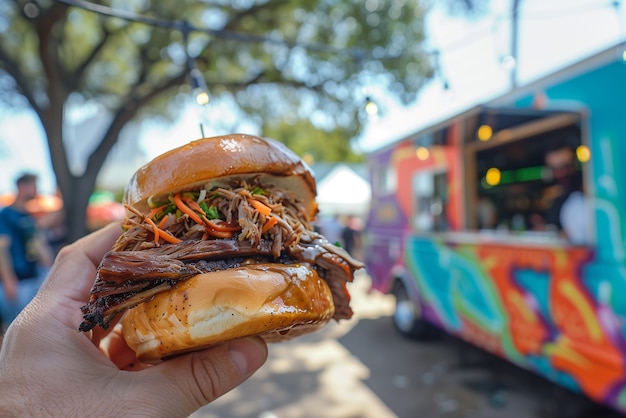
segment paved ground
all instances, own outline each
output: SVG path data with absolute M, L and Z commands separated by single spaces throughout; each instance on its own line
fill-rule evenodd
M 353 298 L 354 319 L 327 326 L 322 331 L 287 342 L 270 346 L 270 357 L 266 365 L 245 384 L 194 414 L 193 418 L 403 418 L 421 417 L 476 418 L 619 418 L 616 414 L 601 408 L 582 398 L 555 387 L 542 379 L 440 333 L 435 333 L 426 341 L 417 342 L 401 338 L 392 327 L 389 316 L 393 309 L 392 297 L 367 292 L 369 283 L 366 275 L 360 275 L 350 288 Z

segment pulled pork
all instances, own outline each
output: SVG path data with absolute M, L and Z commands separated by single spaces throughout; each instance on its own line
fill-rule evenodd
M 116 316 L 182 281 L 201 273 L 223 270 L 252 263 L 275 262 L 284 264 L 305 263 L 316 269 L 320 277 L 326 280 L 331 290 L 335 307 L 334 319 L 349 319 L 352 315 L 346 283 L 352 281 L 354 270 L 364 267 L 362 263 L 354 259 L 344 250 L 330 243 L 321 235 L 315 232 L 306 220 L 306 214 L 296 195 L 286 190 L 277 188 L 265 188 L 257 182 L 240 181 L 235 184 L 170 196 L 165 202 L 153 204 L 150 214 L 144 215 L 132 208 L 126 207 L 133 214 L 126 219 L 125 231 L 101 261 L 88 303 L 82 307 L 83 319 L 79 329 L 86 332 L 98 325 L 106 329 Z

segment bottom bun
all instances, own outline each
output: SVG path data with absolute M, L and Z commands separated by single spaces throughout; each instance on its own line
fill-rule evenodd
M 259 335 L 269 342 L 283 341 L 315 330 L 328 323 L 335 312 L 331 292 L 325 280 L 321 279 L 313 269 L 305 265 L 254 264 L 227 270 L 197 275 L 178 284 L 168 291 L 157 294 L 153 299 L 142 303 L 126 312 L 122 320 L 123 335 L 126 342 L 142 361 L 152 363 L 180 354 L 241 337 Z

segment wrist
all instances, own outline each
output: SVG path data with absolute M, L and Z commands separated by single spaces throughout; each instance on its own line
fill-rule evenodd
M 23 382 L 18 373 L 9 366 L 5 374 L 5 368 L 6 357 L 0 361 L 0 391 L 2 399 L 0 403 L 0 417 L 14 418 L 31 417 L 51 417 L 56 415 L 50 411 L 55 402 L 55 399 L 46 400 L 38 390 L 32 388 L 32 383 Z
M 20 362 L 14 362 L 13 359 L 16 349 L 14 341 L 11 337 L 12 330 L 8 330 L 7 335 L 4 336 L 0 350 L 0 391 L 2 400 L 0 403 L 0 417 L 9 417 L 46 416 L 45 405 L 37 406 L 37 399 L 41 396 L 29 385 L 32 384 L 26 371 L 13 365 Z

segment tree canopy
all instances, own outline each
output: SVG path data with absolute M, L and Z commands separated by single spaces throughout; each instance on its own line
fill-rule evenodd
M 0 99 L 8 106 L 26 106 L 32 108 L 40 120 L 47 137 L 52 163 L 64 201 L 70 241 L 85 233 L 85 210 L 99 170 L 122 130 L 130 121 L 157 115 L 176 118 L 191 94 L 190 73 L 195 67 L 203 75 L 213 101 L 229 101 L 271 136 L 282 138 L 300 154 L 309 153 L 319 160 L 354 159 L 348 142 L 360 132 L 362 108 L 371 89 L 384 89 L 405 103 L 413 102 L 418 91 L 433 74 L 432 64 L 424 45 L 424 4 L 418 1 L 396 0 L 304 1 L 272 0 L 188 0 L 166 1 L 144 0 L 103 0 L 96 4 L 77 0 L 9 0 L 0 3 L 0 26 L 5 34 L 0 38 Z M 70 107 L 95 102 L 109 110 L 112 120 L 98 139 L 82 173 L 71 172 L 65 148 L 66 115 Z M 477 2 L 468 0 L 449 0 L 466 7 Z M 112 11 L 123 18 L 108 15 Z

